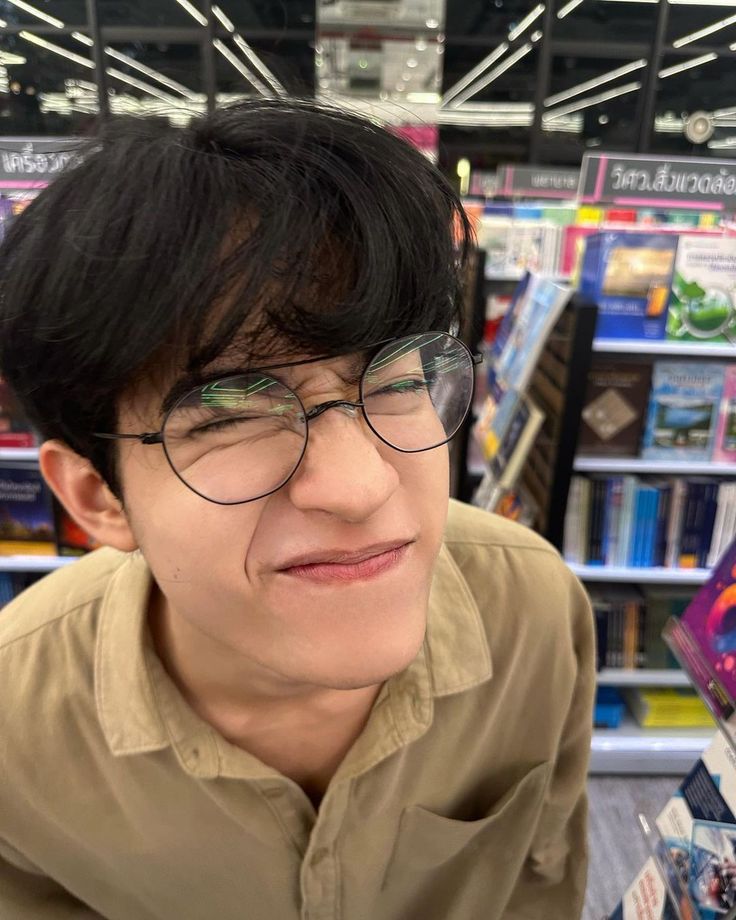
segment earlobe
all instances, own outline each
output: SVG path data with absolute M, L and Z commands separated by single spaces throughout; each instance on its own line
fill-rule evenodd
M 102 544 L 127 552 L 137 549 L 138 545 L 133 535 L 125 512 L 121 503 L 89 461 L 78 454 L 60 440 L 49 440 L 42 444 L 40 450 L 40 468 L 46 482 L 69 513 L 81 527 Z

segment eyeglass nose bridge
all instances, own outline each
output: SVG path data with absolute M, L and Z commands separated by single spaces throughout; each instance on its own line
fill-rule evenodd
M 305 417 L 307 422 L 316 418 L 331 408 L 336 408 L 340 409 L 350 416 L 354 418 L 359 410 L 364 410 L 364 402 L 354 402 L 343 400 L 333 400 L 316 405 L 306 412 Z

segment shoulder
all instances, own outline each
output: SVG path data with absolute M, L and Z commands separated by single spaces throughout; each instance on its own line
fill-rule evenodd
M 445 549 L 466 583 L 488 632 L 503 644 L 542 634 L 551 641 L 555 636 L 567 642 L 578 633 L 592 628 L 593 620 L 585 591 L 554 547 L 538 534 L 526 527 L 480 509 L 452 501 L 445 533 Z
M 110 579 L 129 556 L 110 548 L 101 548 L 46 576 L 24 591 L 0 611 L 0 653 L 19 642 L 40 640 L 43 634 L 63 622 L 76 611 L 95 606 L 103 597 Z
M 543 553 L 560 559 L 556 549 L 537 533 L 522 525 L 476 507 L 451 499 L 444 541 L 449 550 L 463 546 L 477 546 L 479 550 L 499 548 Z

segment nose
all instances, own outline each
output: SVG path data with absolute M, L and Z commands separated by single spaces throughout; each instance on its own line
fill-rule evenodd
M 291 503 L 303 511 L 325 511 L 348 522 L 356 523 L 367 520 L 389 500 L 399 485 L 399 475 L 393 461 L 398 454 L 378 439 L 368 427 L 358 405 L 335 400 L 331 405 L 322 404 L 309 422 L 309 438 L 306 453 L 297 471 L 287 486 Z M 328 412 L 326 408 L 338 408 L 340 412 Z

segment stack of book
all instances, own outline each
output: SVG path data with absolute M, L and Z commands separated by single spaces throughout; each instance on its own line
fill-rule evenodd
M 639 725 L 648 728 L 708 728 L 714 726 L 713 719 L 709 711 L 696 692 L 688 689 L 673 688 L 650 689 L 638 687 L 624 689 L 624 696 L 629 709 Z

